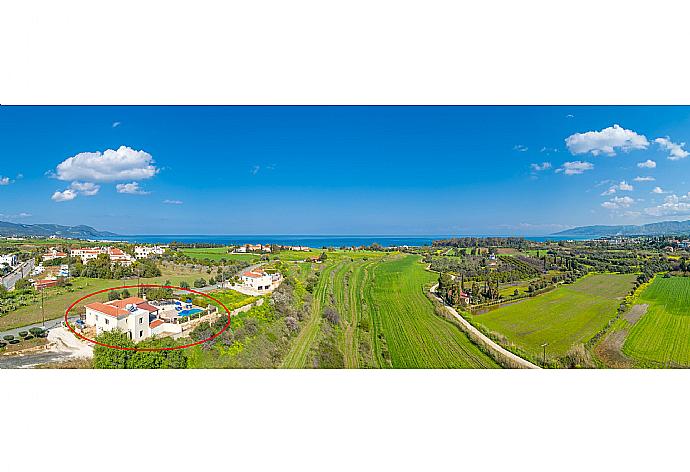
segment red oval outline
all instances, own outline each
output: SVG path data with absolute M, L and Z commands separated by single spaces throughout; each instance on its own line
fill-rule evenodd
M 187 288 L 166 285 L 148 284 L 142 284 L 140 285 L 128 285 L 108 288 L 88 294 L 78 299 L 67 308 L 64 318 L 66 324 L 72 333 L 78 337 L 88 342 L 105 347 L 118 350 L 147 352 L 160 351 L 169 351 L 183 349 L 195 346 L 213 340 L 229 328 L 231 323 L 231 311 L 220 301 L 208 294 Z M 228 320 L 221 330 L 208 338 L 192 343 L 184 345 L 172 347 L 150 348 L 124 347 L 110 345 L 96 341 L 86 337 L 79 333 L 78 334 L 68 321 L 69 312 L 80 302 L 90 297 L 98 294 L 120 289 L 128 289 L 131 288 L 155 288 L 178 289 L 206 297 L 220 304 L 226 312 L 228 316 Z

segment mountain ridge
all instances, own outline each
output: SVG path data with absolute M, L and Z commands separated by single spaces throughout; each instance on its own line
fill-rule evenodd
M 576 227 L 552 234 L 555 236 L 665 236 L 690 234 L 690 219 L 683 221 L 665 221 L 640 225 L 596 225 Z
M 49 237 L 54 235 L 59 237 L 79 239 L 92 239 L 119 236 L 111 232 L 97 230 L 92 227 L 85 225 L 80 225 L 70 226 L 51 224 L 31 224 L 13 223 L 4 221 L 0 221 L 0 236 L 9 237 Z

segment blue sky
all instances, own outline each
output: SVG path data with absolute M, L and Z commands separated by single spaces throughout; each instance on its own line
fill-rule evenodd
M 402 235 L 485 234 L 545 235 L 572 226 L 595 224 L 634 224 L 690 217 L 688 174 L 690 158 L 683 143 L 690 142 L 690 107 L 589 107 L 567 106 L 496 107 L 1 107 L 0 114 L 0 220 L 28 223 L 85 224 L 123 234 L 393 234 Z

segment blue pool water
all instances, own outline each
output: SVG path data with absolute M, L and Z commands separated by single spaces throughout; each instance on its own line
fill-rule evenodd
M 187 310 L 183 310 L 178 312 L 178 315 L 181 317 L 189 316 L 200 312 L 204 310 L 198 309 L 189 309 Z

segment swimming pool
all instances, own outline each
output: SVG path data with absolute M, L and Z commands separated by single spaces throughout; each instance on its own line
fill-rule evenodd
M 200 312 L 204 310 L 200 309 L 186 309 L 188 310 L 184 310 L 177 312 L 178 316 L 183 317 L 189 316 Z

